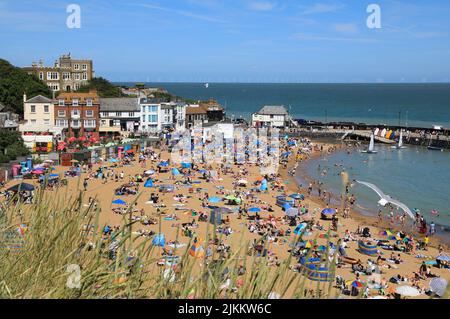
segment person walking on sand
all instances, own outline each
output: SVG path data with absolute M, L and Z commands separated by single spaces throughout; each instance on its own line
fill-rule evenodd
M 84 189 L 84 191 L 87 191 L 88 184 L 87 179 L 84 179 L 83 185 Z

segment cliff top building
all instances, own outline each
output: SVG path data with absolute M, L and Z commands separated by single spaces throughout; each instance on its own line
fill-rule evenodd
M 31 66 L 22 68 L 29 74 L 33 74 L 48 85 L 54 92 L 61 91 L 69 92 L 77 90 L 82 86 L 87 84 L 94 76 L 93 64 L 92 60 L 82 59 L 72 59 L 70 53 L 66 55 L 62 55 L 59 59 L 55 61 L 53 67 L 44 66 L 44 62 L 40 59 L 39 63 L 33 62 Z

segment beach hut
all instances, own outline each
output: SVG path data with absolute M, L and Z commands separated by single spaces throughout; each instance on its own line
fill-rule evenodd
M 359 242 L 358 240 L 358 248 L 361 253 L 371 256 L 376 256 L 378 251 L 378 248 L 376 243 L 369 241 L 364 241 L 360 240 Z
M 153 238 L 152 243 L 152 245 L 159 247 L 164 247 L 165 245 L 165 235 L 163 234 L 158 234 Z

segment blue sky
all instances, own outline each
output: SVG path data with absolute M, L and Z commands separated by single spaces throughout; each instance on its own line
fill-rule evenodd
M 114 81 L 151 81 L 212 82 L 450 82 L 450 0 L 332 0 L 126 0 L 70 0 L 0 0 L 0 56 L 19 66 L 25 66 L 42 58 L 50 65 L 62 53 L 71 52 L 73 57 L 93 58 L 96 74 Z M 66 25 L 66 6 L 72 3 L 81 5 L 81 29 L 69 29 Z M 370 29 L 366 27 L 367 6 L 372 3 L 380 4 L 382 29 Z

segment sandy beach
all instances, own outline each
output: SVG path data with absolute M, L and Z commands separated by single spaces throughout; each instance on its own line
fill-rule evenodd
M 79 177 L 68 177 L 68 186 L 55 190 L 46 190 L 47 196 L 64 196 L 72 197 L 82 192 L 86 206 L 94 198 L 101 210 L 100 225 L 114 230 L 123 227 L 124 221 L 134 219 L 133 233 L 136 237 L 163 233 L 167 244 L 176 240 L 186 248 L 194 237 L 200 239 L 205 250 L 221 247 L 229 254 L 242 246 L 250 246 L 264 235 L 268 257 L 267 262 L 276 269 L 278 263 L 287 259 L 292 251 L 290 244 L 298 236 L 293 232 L 297 225 L 304 221 L 310 221 L 302 238 L 303 242 L 312 244 L 313 256 L 318 253 L 332 241 L 337 255 L 340 243 L 345 242 L 345 254 L 359 262 L 365 270 L 371 264 L 381 271 L 377 278 L 362 271 L 357 274 L 349 263 L 340 262 L 336 270 L 336 276 L 340 276 L 349 290 L 355 281 L 365 284 L 374 278 L 387 287 L 367 290 L 366 297 L 391 295 L 399 285 L 413 285 L 423 292 L 417 298 L 429 298 L 423 293 L 428 288 L 430 279 L 425 276 L 413 279 L 424 261 L 434 261 L 439 254 L 439 241 L 431 239 L 426 250 L 413 250 L 409 252 L 390 251 L 379 248 L 379 257 L 375 255 L 369 256 L 358 251 L 358 240 L 362 238 L 357 229 L 369 228 L 372 240 L 385 239 L 384 231 L 390 228 L 395 237 L 396 229 L 386 221 L 379 223 L 377 219 L 363 216 L 351 209 L 349 218 L 345 218 L 339 206 L 337 229 L 332 228 L 332 220 L 321 220 L 321 212 L 327 205 L 316 196 L 307 196 L 307 188 L 300 188 L 290 172 L 295 167 L 312 157 L 321 156 L 336 149 L 335 145 L 319 142 L 308 144 L 312 151 L 308 154 L 296 154 L 301 147 L 290 147 L 291 155 L 285 165 L 281 165 L 277 176 L 269 183 L 268 191 L 258 191 L 263 179 L 256 164 L 232 165 L 228 168 L 217 165 L 207 166 L 194 163 L 195 169 L 190 171 L 191 184 L 183 184 L 186 177 L 173 175 L 171 168 L 180 166 L 170 164 L 167 172 L 159 172 L 158 164 L 171 158 L 167 149 L 155 149 L 152 157 L 148 156 L 144 163 L 139 162 L 139 154 L 134 154 L 134 159 L 129 165 L 105 163 L 93 165 L 91 169 L 85 168 Z M 298 193 L 306 195 L 304 200 L 294 201 L 295 205 L 308 211 L 307 217 L 298 216 L 295 225 L 291 224 L 284 211 L 276 204 L 278 195 L 288 195 Z M 222 215 L 223 224 L 219 228 L 225 233 L 220 236 L 224 243 L 209 246 L 205 238 L 213 238 L 213 225 L 207 221 L 201 221 L 199 217 L 205 215 L 208 221 L 212 210 L 207 205 L 231 208 L 232 213 Z M 449 269 L 430 267 L 431 274 L 450 280 Z M 125 189 L 136 191 L 139 195 L 115 195 L 115 191 L 125 184 L 133 184 Z M 144 172 L 149 170 L 156 171 L 151 176 L 154 187 L 144 187 Z M 242 199 L 241 205 L 227 205 L 223 198 L 231 195 Z M 105 179 L 94 177 L 94 173 L 102 165 L 111 175 Z M 159 185 L 174 185 L 174 193 L 160 193 Z M 202 179 L 201 169 L 216 173 L 213 178 Z M 133 214 L 123 215 L 117 212 L 132 204 Z M 388 281 L 395 276 L 404 277 L 405 281 L 396 284 Z M 55 172 L 63 176 L 68 167 L 55 167 Z M 316 282 L 307 280 L 307 289 L 316 289 Z M 293 271 L 299 266 L 297 255 L 291 263 Z M 158 196 L 157 203 L 150 203 L 152 193 Z M 211 204 L 207 198 L 216 197 L 221 201 Z M 252 207 L 260 208 L 260 212 L 256 214 L 248 210 Z M 112 204 L 117 199 L 124 200 L 125 205 Z M 341 290 L 334 286 L 332 294 L 339 295 Z M 19 182 L 13 180 L 4 187 L 8 188 Z M 136 183 L 136 175 L 142 176 L 142 182 Z M 237 180 L 244 180 L 248 183 L 238 185 Z M 448 247 L 441 247 L 444 253 L 448 254 Z M 416 244 L 423 239 L 414 236 Z M 260 216 L 260 221 L 254 221 L 256 215 Z M 396 263 L 391 257 L 401 260 Z M 289 298 L 289 291 L 285 297 Z

